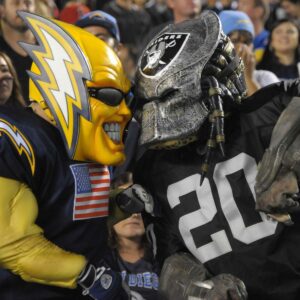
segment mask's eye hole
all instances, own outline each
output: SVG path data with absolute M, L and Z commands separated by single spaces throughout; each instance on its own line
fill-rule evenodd
M 88 88 L 88 91 L 90 96 L 99 100 L 110 106 L 117 106 L 121 104 L 123 97 L 124 99 L 124 94 L 119 90 L 112 88 Z
M 169 88 L 165 90 L 164 90 L 161 95 L 160 98 L 161 99 L 163 100 L 167 98 L 165 97 L 169 97 L 172 96 L 175 92 L 179 90 L 178 88 Z
M 179 90 L 179 88 L 169 88 L 165 90 L 164 90 L 160 96 L 156 96 L 142 99 L 143 103 L 144 102 L 143 104 L 154 101 L 158 101 L 162 102 L 166 100 L 168 98 L 166 97 L 171 97 L 175 92 Z

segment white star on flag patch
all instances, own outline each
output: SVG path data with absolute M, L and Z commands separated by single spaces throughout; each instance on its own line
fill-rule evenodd
M 110 183 L 110 176 L 109 172 L 108 167 L 92 163 L 87 163 L 83 164 L 78 164 L 70 166 L 74 178 L 75 184 L 75 190 L 73 216 L 73 220 L 78 220 L 94 218 L 104 217 L 108 216 L 109 193 Z

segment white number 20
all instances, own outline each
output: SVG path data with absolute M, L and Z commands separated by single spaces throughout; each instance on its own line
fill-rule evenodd
M 220 230 L 212 233 L 203 232 L 203 237 L 210 236 L 211 241 L 204 245 L 196 247 L 191 231 L 211 222 L 217 213 L 217 210 L 209 182 L 206 178 L 200 187 L 200 174 L 194 174 L 184 179 L 169 186 L 167 192 L 167 196 L 169 204 L 172 209 L 180 204 L 180 197 L 192 192 L 196 193 L 200 208 L 179 218 L 179 230 L 186 245 L 193 255 L 203 263 L 218 257 L 233 250 L 227 235 L 225 229 Z M 220 163 L 216 165 L 213 178 L 218 192 L 222 210 L 234 238 L 239 241 L 245 244 L 249 244 L 260 239 L 274 234 L 276 229 L 277 223 L 271 220 L 268 220 L 265 214 L 260 213 L 261 221 L 247 227 L 239 210 L 234 198 L 232 188 L 226 176 L 227 176 L 240 170 L 244 171 L 245 177 L 254 197 L 254 186 L 257 169 L 256 163 L 254 159 L 245 153 L 242 153 L 229 160 Z

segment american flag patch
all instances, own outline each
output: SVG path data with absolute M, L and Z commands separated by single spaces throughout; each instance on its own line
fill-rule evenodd
M 110 176 L 108 168 L 109 167 L 91 163 L 87 163 L 85 164 L 81 164 L 71 165 L 70 167 L 74 177 L 75 185 L 75 195 L 74 199 L 73 220 L 78 220 L 94 218 L 104 217 L 108 216 L 109 189 L 110 187 Z

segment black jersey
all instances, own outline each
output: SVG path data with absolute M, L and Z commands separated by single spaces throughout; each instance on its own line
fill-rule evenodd
M 211 167 L 202 185 L 200 185 L 200 170 L 203 159 L 197 143 L 188 145 L 176 150 L 154 150 L 146 152 L 138 164 L 135 173 L 135 181 L 147 187 L 154 199 L 156 207 L 156 213 L 161 216 L 154 225 L 154 229 L 158 260 L 162 259 L 176 251 L 187 250 L 203 263 L 211 274 L 230 273 L 240 278 L 245 282 L 249 295 L 249 299 L 277 300 L 282 299 L 300 299 L 300 224 L 288 227 L 267 218 L 265 214 L 255 211 L 255 198 L 254 187 L 257 170 L 257 165 L 269 143 L 273 127 L 279 115 L 287 104 L 287 99 L 276 98 L 253 113 L 233 115 L 225 121 L 226 142 L 225 146 L 226 158 L 219 153 L 215 153 Z
M 37 200 L 39 212 L 36 224 L 44 230 L 44 234 L 47 239 L 65 250 L 84 255 L 89 261 L 97 261 L 109 252 L 107 244 L 106 218 L 108 214 L 108 198 L 110 177 L 107 168 L 93 163 L 86 163 L 69 160 L 58 130 L 53 126 L 36 115 L 29 109 L 18 110 L 0 107 L 0 177 L 11 178 L 27 184 L 31 189 Z M 54 287 L 26 282 L 6 270 L 0 269 L 0 300 L 12 300 L 70 299 L 87 299 L 81 295 L 82 291 Z

